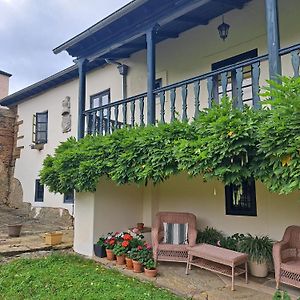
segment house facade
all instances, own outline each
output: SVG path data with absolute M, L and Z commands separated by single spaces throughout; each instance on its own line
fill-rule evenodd
M 66 51 L 77 60 L 76 65 L 3 99 L 1 103 L 10 107 L 17 106 L 18 120 L 24 122 L 19 127 L 18 147 L 22 147 L 20 158 L 16 162 L 14 177 L 22 188 L 24 201 L 37 208 L 50 207 L 66 208 L 73 214 L 73 205 L 65 201 L 73 196 L 50 193 L 47 188 L 39 185 L 38 174 L 46 154 L 53 154 L 55 147 L 72 135 L 81 138 L 86 134 L 108 134 L 125 126 L 170 122 L 174 119 L 191 120 L 196 116 L 198 111 L 216 102 L 225 94 L 234 99 L 236 106 L 259 106 L 259 91 L 270 77 L 276 78 L 276 74 L 299 76 L 299 57 L 300 41 L 298 13 L 300 4 L 298 0 L 251 0 L 225 1 L 211 0 L 177 1 L 135 0 L 67 42 L 54 49 L 54 53 Z M 193 212 L 197 217 L 198 227 L 212 226 L 229 234 L 239 233 L 268 234 L 271 238 L 279 239 L 288 225 L 299 224 L 300 212 L 299 193 L 283 196 L 271 193 L 258 181 L 252 188 L 250 203 L 251 213 L 239 210 L 234 212 L 228 208 L 231 201 L 223 184 L 217 181 L 206 183 L 200 178 L 189 179 L 184 172 L 157 186 L 138 187 L 134 185 L 119 186 L 101 177 L 96 193 L 76 193 L 75 198 L 75 232 L 74 249 L 80 254 L 93 255 L 93 244 L 101 234 L 115 230 L 124 230 L 141 221 L 150 227 L 157 211 L 174 211 Z

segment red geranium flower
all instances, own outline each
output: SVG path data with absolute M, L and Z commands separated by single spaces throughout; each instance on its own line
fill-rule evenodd
M 143 248 L 143 247 L 139 245 L 137 248 L 137 250 L 142 250 Z
M 115 240 L 113 239 L 112 238 L 109 242 L 110 245 L 114 245 L 115 244 Z
M 128 241 L 132 240 L 132 236 L 131 235 L 126 233 L 126 235 L 125 233 L 123 239 L 127 241 Z
M 121 245 L 122 245 L 122 247 L 126 248 L 129 244 L 129 242 L 127 241 L 123 241 Z

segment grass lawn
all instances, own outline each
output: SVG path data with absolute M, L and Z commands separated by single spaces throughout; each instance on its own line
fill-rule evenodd
M 150 283 L 143 283 L 136 279 L 125 276 L 116 271 L 106 269 L 93 261 L 87 260 L 75 255 L 65 254 L 54 254 L 40 259 L 18 259 L 6 264 L 0 265 L 0 299 L 11 299 L 15 300 L 36 299 L 40 300 L 45 299 L 49 300 L 56 299 L 62 300 L 67 299 L 104 299 L 109 300 L 134 299 L 141 300 L 146 299 L 169 300 L 182 299 L 164 290 L 156 287 Z

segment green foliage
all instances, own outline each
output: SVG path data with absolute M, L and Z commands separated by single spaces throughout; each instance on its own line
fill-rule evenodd
M 206 227 L 203 231 L 198 231 L 196 242 L 197 240 L 197 243 L 205 243 L 209 244 L 214 245 L 216 246 L 221 240 L 225 238 L 222 232 L 221 232 L 214 228 L 210 227 Z
M 94 192 L 101 177 L 109 178 L 117 184 L 147 184 L 150 180 L 155 184 L 162 182 L 181 171 L 187 172 L 191 176 L 202 176 L 206 181 L 215 178 L 226 184 L 232 184 L 239 186 L 243 181 L 253 177 L 260 180 L 272 191 L 286 194 L 300 189 L 300 78 L 282 78 L 282 84 L 271 82 L 264 95 L 268 100 L 272 99 L 272 110 L 268 109 L 254 110 L 247 107 L 241 110 L 232 107 L 232 102 L 227 98 L 222 99 L 221 104 L 200 112 L 199 117 L 190 123 L 176 121 L 169 124 L 160 124 L 153 126 L 128 128 L 120 129 L 107 136 L 87 136 L 79 141 L 71 138 L 57 148 L 53 156 L 48 156 L 44 161 L 43 167 L 40 173 L 41 180 L 52 192 L 67 193 L 73 190 L 80 192 Z
M 38 259 L 19 259 L 6 264 L 0 265 L 0 299 L 14 300 L 19 299 L 42 300 L 80 299 L 119 300 L 131 299 L 148 300 L 164 300 L 181 299 L 167 291 L 157 287 L 149 283 L 144 283 L 136 279 L 125 276 L 117 271 L 106 269 L 100 265 L 90 260 L 82 258 L 76 255 L 59 255 L 55 254 L 50 256 Z
M 144 267 L 149 270 L 157 269 L 156 268 L 156 264 L 155 262 L 152 258 L 148 260 L 144 263 Z
M 277 290 L 273 296 L 273 298 L 271 299 L 276 300 L 291 300 L 291 298 L 286 291 L 283 291 Z M 300 298 L 297 299 L 300 300 Z
M 226 248 L 234 251 L 238 251 L 238 248 L 240 243 L 243 239 L 245 237 L 244 234 L 235 233 L 234 235 L 221 238 L 220 242 L 220 246 L 224 248 Z
M 126 254 L 126 252 L 129 250 L 125 247 L 124 247 L 120 244 L 116 244 L 113 249 L 113 253 L 117 256 L 120 256 Z
M 180 169 L 186 171 L 193 176 L 203 174 L 205 180 L 216 178 L 226 184 L 231 184 L 240 185 L 242 181 L 254 176 L 257 165 L 260 158 L 257 154 L 257 147 L 258 143 L 257 136 L 257 130 L 261 117 L 261 112 L 252 110 L 247 106 L 243 111 L 232 107 L 232 103 L 228 98 L 224 98 L 220 105 L 215 105 L 211 108 L 203 111 L 195 121 L 191 124 L 192 130 L 197 137 L 191 140 L 187 139 L 181 140 L 179 145 L 175 149 L 176 155 Z
M 262 181 L 271 191 L 286 194 L 300 189 L 300 107 L 300 78 L 292 78 L 282 77 L 282 84 L 271 81 L 264 95 L 269 100 L 265 103 L 272 105 L 272 110 L 269 111 L 259 129 L 258 135 L 260 140 L 259 149 L 259 154 L 264 156 L 260 164 L 260 168 L 259 176 Z
M 188 124 L 176 121 L 171 124 L 161 124 L 157 127 L 153 126 L 146 127 L 126 128 L 119 130 L 108 136 L 87 136 L 79 141 L 71 138 L 56 149 L 54 156 L 49 156 L 44 160 L 43 167 L 40 173 L 41 181 L 48 186 L 50 191 L 54 192 L 65 193 L 74 189 L 79 192 L 91 191 L 95 191 L 100 177 L 104 176 L 108 177 L 118 184 L 136 183 L 141 184 L 146 184 L 150 179 L 155 183 L 163 181 L 178 172 L 177 163 L 173 153 L 173 146 L 175 141 L 185 136 L 190 128 Z
M 238 251 L 249 254 L 248 255 L 250 260 L 255 261 L 259 263 L 266 262 L 271 262 L 272 260 L 272 255 L 273 241 L 267 236 L 253 236 L 250 234 L 248 234 L 245 236 L 239 241 L 238 246 Z

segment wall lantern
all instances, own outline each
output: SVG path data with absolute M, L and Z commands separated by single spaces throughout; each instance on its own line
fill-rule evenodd
M 222 40 L 225 41 L 225 40 L 228 36 L 228 32 L 229 32 L 230 25 L 224 22 L 224 16 L 222 16 L 222 24 L 218 26 L 219 35 Z

